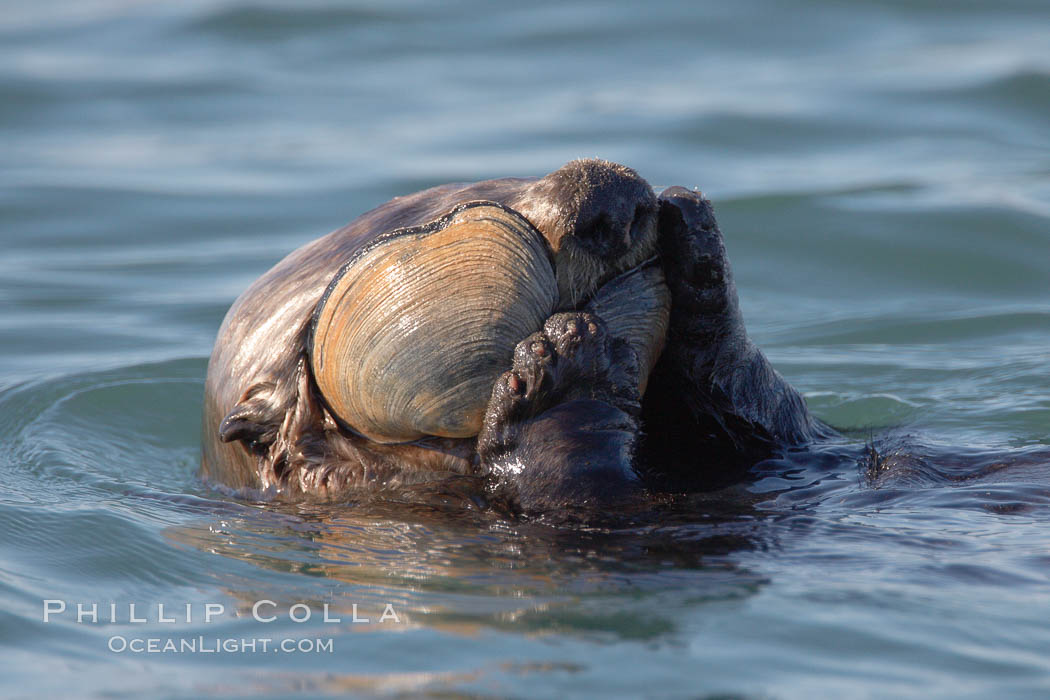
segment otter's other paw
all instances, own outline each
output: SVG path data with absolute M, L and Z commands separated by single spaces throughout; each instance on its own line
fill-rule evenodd
M 659 234 L 660 256 L 668 286 L 672 294 L 671 325 L 676 333 L 700 338 L 708 344 L 712 337 L 746 337 L 740 316 L 735 288 L 722 234 L 715 219 L 711 204 L 700 192 L 672 186 L 662 193 L 660 199 Z
M 700 193 L 675 186 L 661 193 L 659 225 L 660 259 L 672 298 L 667 345 L 649 380 L 642 412 L 646 435 L 644 463 L 649 466 L 650 476 L 667 479 L 673 488 L 721 485 L 739 479 L 749 467 L 785 446 L 810 441 L 820 427 L 811 419 L 801 396 L 779 375 L 749 338 L 742 318 L 723 239 L 710 204 Z

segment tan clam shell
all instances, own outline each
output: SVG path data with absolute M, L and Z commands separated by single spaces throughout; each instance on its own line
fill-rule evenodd
M 650 373 L 657 363 L 666 342 L 670 317 L 671 297 L 661 266 L 652 260 L 620 275 L 602 286 L 587 305 L 586 310 L 599 316 L 605 322 L 609 335 L 625 340 L 636 353 L 639 363 L 639 396 L 644 395 Z
M 474 202 L 457 207 L 448 215 L 427 225 L 389 232 L 377 238 L 356 254 L 335 277 L 315 311 L 310 360 L 315 379 L 329 409 L 346 425 L 372 440 L 385 443 L 411 441 L 425 436 L 468 437 L 478 434 L 495 379 L 510 367 L 515 344 L 540 328 L 557 304 L 558 290 L 546 243 L 539 232 L 519 214 L 493 202 Z

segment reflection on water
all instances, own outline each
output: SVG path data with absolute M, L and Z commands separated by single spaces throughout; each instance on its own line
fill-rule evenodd
M 330 608 L 352 617 L 353 605 L 378 613 L 391 601 L 410 623 L 462 634 L 477 634 L 481 626 L 538 633 L 607 634 L 628 639 L 658 638 L 675 632 L 674 618 L 661 609 L 660 598 L 685 593 L 694 604 L 752 595 L 763 584 L 763 577 L 735 564 L 729 556 L 736 551 L 769 546 L 766 518 L 737 494 L 724 491 L 721 495 L 669 498 L 649 512 L 635 514 L 629 523 L 620 518 L 617 526 L 554 526 L 538 522 L 513 522 L 483 513 L 464 513 L 408 503 L 375 503 L 358 506 L 271 506 L 208 523 L 169 528 L 164 535 L 173 541 L 271 570 L 329 579 L 340 584 Z M 255 601 L 249 581 L 245 589 L 227 588 L 228 593 L 250 607 Z M 287 592 L 285 601 L 298 602 L 297 593 Z
M 1010 487 L 1006 484 L 1050 483 L 1050 450 L 1042 449 L 989 452 L 915 444 L 913 436 L 888 434 L 865 446 L 847 443 L 791 453 L 757 467 L 755 482 L 710 493 L 659 496 L 645 511 L 607 516 L 605 524 L 559 524 L 505 520 L 493 514 L 409 502 L 374 502 L 351 506 L 315 505 L 267 505 L 219 520 L 166 529 L 165 536 L 179 543 L 272 570 L 328 579 L 340 584 L 329 601 L 333 609 L 350 616 L 353 604 L 376 611 L 393 600 L 409 622 L 459 634 L 477 634 L 482 627 L 537 634 L 608 634 L 625 639 L 675 639 L 680 632 L 664 601 L 684 595 L 693 606 L 754 596 L 768 581 L 765 575 L 740 563 L 740 554 L 794 549 L 841 517 L 870 507 L 913 502 L 928 508 L 975 508 L 998 514 L 1039 514 L 1050 505 L 1050 487 Z M 254 600 L 250 584 L 244 589 L 230 587 L 226 591 L 249 607 Z M 290 591 L 285 601 L 300 600 Z

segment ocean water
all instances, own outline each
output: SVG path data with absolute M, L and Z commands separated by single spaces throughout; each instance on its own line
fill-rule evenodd
M 1 695 L 12 697 L 440 696 L 461 697 L 1033 698 L 1050 696 L 1050 7 L 1031 1 L 798 0 L 660 4 L 423 2 L 48 0 L 4 3 L 0 18 L 0 580 Z M 726 492 L 677 498 L 650 522 L 620 527 L 558 527 L 397 504 L 299 508 L 239 501 L 198 480 L 199 426 L 206 359 L 226 308 L 249 283 L 290 251 L 391 197 L 442 182 L 543 174 L 583 155 L 626 162 L 655 185 L 699 186 L 716 202 L 751 335 L 821 418 L 844 431 L 844 439 L 759 465 L 753 481 Z M 905 467 L 874 469 L 862 459 L 868 440 Z M 164 651 L 168 638 L 197 648 Z

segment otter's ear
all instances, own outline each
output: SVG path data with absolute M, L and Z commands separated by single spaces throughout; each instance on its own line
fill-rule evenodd
M 279 426 L 279 416 L 275 406 L 274 397 L 276 386 L 269 382 L 254 384 L 243 394 L 240 400 L 221 422 L 219 428 L 219 437 L 222 442 L 241 441 L 254 452 L 261 452 L 275 440 Z

